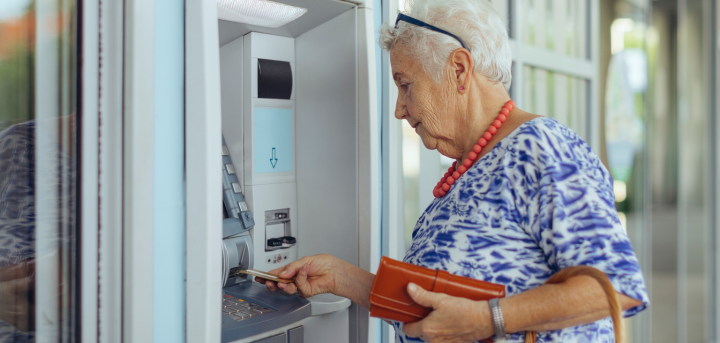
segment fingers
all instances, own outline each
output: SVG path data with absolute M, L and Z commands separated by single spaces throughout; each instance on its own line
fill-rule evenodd
M 295 284 L 291 283 L 287 284 L 283 283 L 278 283 L 278 287 L 284 292 L 288 294 L 295 294 L 298 292 L 297 287 Z
M 299 271 L 295 279 L 295 286 L 296 284 L 300 294 L 304 297 L 308 297 L 313 295 L 311 289 L 310 284 L 307 282 L 309 265 L 305 264 Z
M 289 279 L 295 277 L 298 273 L 301 268 L 307 263 L 304 258 L 297 261 L 292 262 L 288 264 L 280 270 L 278 274 L 275 274 L 276 275 L 281 278 Z M 275 273 L 269 272 L 273 274 Z
M 290 294 L 294 294 L 298 291 L 295 285 L 291 283 L 289 284 L 281 283 L 277 283 L 273 281 L 261 279 L 262 278 L 256 278 L 255 282 L 264 283 L 270 292 L 271 291 L 275 291 L 279 289 L 284 292 Z
M 441 337 L 434 336 L 433 334 L 428 334 L 428 328 L 433 325 L 428 323 L 427 324 L 428 320 L 424 319 L 419 321 L 411 323 L 403 324 L 402 329 L 403 333 L 408 337 L 413 338 L 420 338 L 422 341 L 431 343 L 436 342 L 440 342 L 437 340 Z M 440 340 L 443 342 L 450 342 L 445 340 Z M 453 340 L 452 342 L 458 342 Z
M 417 304 L 434 309 L 437 308 L 444 294 L 436 293 L 427 291 L 421 287 L 413 283 L 409 283 L 407 287 L 408 294 Z M 403 325 L 403 329 L 402 329 L 406 336 L 414 338 L 420 338 L 425 341 L 431 341 L 424 334 L 426 320 L 420 320 L 420 321 Z
M 276 291 L 278 288 L 277 284 L 275 282 L 267 280 L 265 280 L 265 284 L 270 291 Z
M 306 284 L 307 283 L 308 271 L 308 265 L 306 264 L 301 268 L 300 268 L 297 275 L 295 279 L 296 283 Z
M 296 285 L 292 284 L 276 283 L 276 282 L 256 277 L 255 280 L 256 282 L 265 284 L 269 291 L 275 291 L 279 289 L 289 294 L 295 294 L 297 291 Z
M 278 288 L 275 282 L 258 277 L 256 277 L 255 276 L 254 281 L 263 284 L 265 284 L 269 291 L 276 291 Z
M 292 279 L 298 272 L 298 271 L 304 264 L 301 259 L 286 265 L 283 267 L 272 270 L 267 272 L 267 273 L 272 275 L 276 275 L 281 278 Z M 291 293 L 289 288 L 285 286 L 286 284 L 278 283 L 261 278 L 255 277 L 256 282 L 265 284 L 270 291 L 275 291 L 279 289 L 289 293 L 293 294 L 297 291 L 293 288 Z
M 403 333 L 408 337 L 415 338 L 419 338 L 422 334 L 422 329 L 423 321 L 418 321 L 420 322 L 408 323 L 403 325 L 402 328 Z
M 283 272 L 287 266 L 287 265 L 285 266 L 268 271 L 267 273 L 273 275 L 277 275 Z
M 418 304 L 422 306 L 431 308 L 436 309 L 438 303 L 442 298 L 445 294 L 436 293 L 427 291 L 413 283 L 409 283 L 407 287 L 408 293 L 413 300 Z
M 277 283 L 277 287 L 286 293 L 291 294 L 298 294 L 304 297 L 308 297 L 313 295 L 311 285 L 307 282 L 308 272 L 308 265 L 304 265 L 303 267 L 299 269 L 297 275 L 295 279 L 295 283 Z
M 309 257 L 305 257 L 297 261 L 291 262 L 283 267 L 267 272 L 270 274 L 276 275 L 281 278 L 286 279 L 295 279 L 295 282 L 287 284 L 274 282 L 256 277 L 254 281 L 266 284 L 267 288 L 272 291 L 279 289 L 287 293 L 292 294 L 298 293 L 302 296 L 307 297 L 314 295 L 312 291 L 312 287 L 308 281 L 308 276 L 310 268 L 309 264 L 313 259 Z

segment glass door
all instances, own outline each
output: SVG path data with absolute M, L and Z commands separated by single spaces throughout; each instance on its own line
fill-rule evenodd
M 66 342 L 76 340 L 79 327 L 78 305 L 80 276 L 78 258 L 78 166 L 80 159 L 78 147 L 80 108 L 78 85 L 78 6 L 74 0 L 52 1 L 13 0 L 0 4 L 0 342 Z

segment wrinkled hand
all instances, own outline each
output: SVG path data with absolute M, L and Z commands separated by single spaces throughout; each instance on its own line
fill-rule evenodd
M 403 331 L 407 337 L 418 337 L 426 342 L 435 343 L 447 343 L 476 342 L 488 338 L 494 334 L 489 306 L 486 301 L 473 301 L 468 299 L 455 297 L 440 293 L 429 292 L 411 282 L 406 289 L 414 302 L 434 310 L 425 318 L 417 322 L 403 325 Z
M 336 288 L 336 274 L 342 269 L 336 258 L 330 255 L 324 254 L 308 256 L 302 258 L 283 267 L 267 272 L 279 277 L 288 279 L 295 278 L 295 282 L 287 284 L 279 283 L 256 277 L 255 282 L 264 283 L 271 292 L 279 289 L 289 294 L 298 294 L 303 297 L 310 297 L 318 294 L 329 293 L 333 293 Z

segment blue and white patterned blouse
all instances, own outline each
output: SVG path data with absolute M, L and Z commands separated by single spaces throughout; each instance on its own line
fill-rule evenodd
M 616 213 L 611 176 L 596 155 L 578 135 L 552 118 L 540 117 L 523 124 L 505 138 L 457 180 L 445 197 L 434 200 L 419 219 L 412 234 L 412 244 L 404 258 L 406 262 L 434 269 L 443 269 L 455 274 L 506 285 L 508 296 L 540 286 L 554 273 L 568 266 L 590 265 L 606 273 L 617 291 L 644 303 L 625 312 L 624 316 L 631 316 L 645 309 L 649 302 L 640 267 L 630 242 Z M 590 324 L 555 331 L 538 333 L 537 342 L 614 342 L 612 319 L 607 318 Z M 418 339 L 405 337 L 401 329 L 403 324 L 395 323 L 399 342 L 422 342 Z M 509 338 L 508 342 L 523 342 L 525 333 L 516 333 Z
M 35 258 L 35 135 L 35 121 L 30 121 L 25 123 L 14 125 L 0 132 L 0 268 L 11 266 Z M 34 332 L 23 332 L 6 322 L 0 320 L 0 343 L 16 343 L 35 342 Z M 1 296 L 12 296 L 6 294 Z
M 59 189 L 60 182 L 66 182 L 65 189 L 74 189 L 75 177 L 75 160 L 54 141 L 45 141 L 46 146 L 36 149 L 36 125 L 56 125 L 56 122 L 38 123 L 32 120 L 14 125 L 0 132 L 0 268 L 16 265 L 36 258 L 36 196 L 56 197 L 55 203 L 65 206 L 65 211 L 45 211 L 45 215 L 40 219 L 55 227 L 76 228 L 75 213 L 76 200 L 74 191 L 51 194 L 37 194 L 36 180 L 42 182 L 46 189 Z M 14 343 L 35 342 L 35 332 L 23 332 L 6 322 L 0 320 L 0 343 Z M 75 251 L 70 249 L 70 243 L 75 242 L 74 229 L 69 234 L 64 230 L 58 230 L 58 234 L 51 237 L 42 237 L 46 240 L 56 240 L 58 246 L 74 255 Z M 50 165 L 45 166 L 49 169 L 37 170 L 36 160 L 55 161 Z M 72 330 L 62 337 L 73 337 Z M 32 292 L 28 296 L 32 305 Z M 51 254 L 51 250 L 40 253 Z M 45 153 L 38 156 L 39 150 Z M 0 294 L 0 296 L 13 296 L 6 294 Z

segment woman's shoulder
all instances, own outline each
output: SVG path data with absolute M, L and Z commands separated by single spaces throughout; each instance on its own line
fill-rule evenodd
M 0 149 L 4 148 L 11 143 L 19 141 L 26 141 L 32 143 L 34 139 L 35 125 L 35 120 L 29 121 L 12 125 L 1 131 L 0 132 Z
M 516 128 L 470 169 L 462 182 L 464 188 L 475 191 L 488 189 L 501 190 L 501 186 L 506 181 L 523 192 L 533 192 L 542 185 L 547 185 L 548 180 L 566 180 L 569 175 L 579 178 L 591 179 L 605 188 L 612 184 L 610 174 L 599 158 L 579 135 L 556 120 L 548 117 L 538 117 L 523 123 Z
M 541 168 L 560 163 L 586 163 L 599 164 L 600 160 L 587 143 L 575 132 L 555 119 L 548 117 L 538 117 L 521 124 L 508 138 L 504 150 L 520 162 L 531 162 Z
M 512 141 L 516 144 L 521 143 L 526 146 L 529 144 L 536 144 L 544 146 L 558 146 L 563 143 L 567 143 L 576 144 L 580 143 L 587 145 L 578 134 L 553 118 L 549 117 L 540 116 L 521 124 L 513 133 Z

